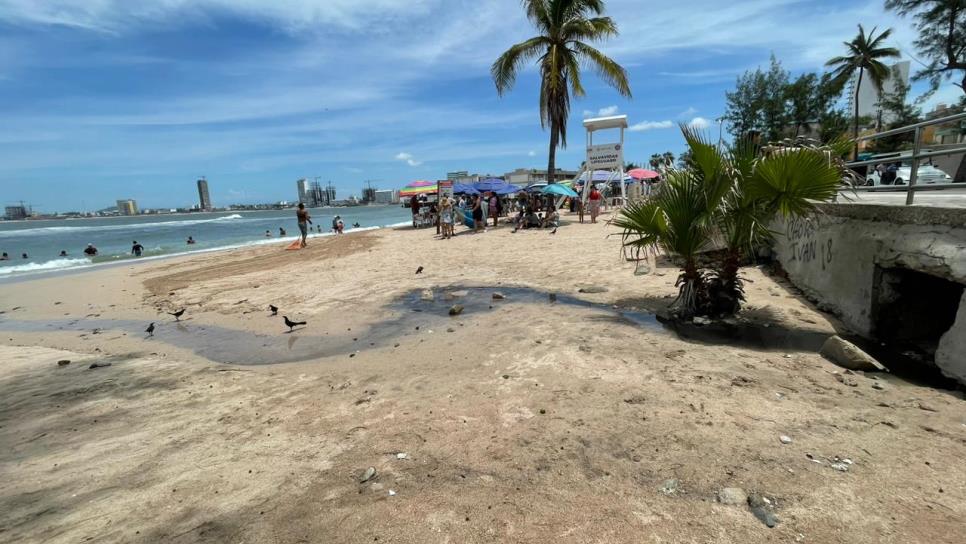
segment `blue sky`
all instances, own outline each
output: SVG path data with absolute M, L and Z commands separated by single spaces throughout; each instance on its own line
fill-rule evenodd
M 186 206 L 196 202 L 194 179 L 207 175 L 215 205 L 294 199 L 296 178 L 318 176 L 335 184 L 341 196 L 358 192 L 368 178 L 381 188 L 398 187 L 414 179 L 438 179 L 455 169 L 499 175 L 518 167 L 546 167 L 547 134 L 539 128 L 536 72 L 522 72 L 512 93 L 497 97 L 487 69 L 501 51 L 533 33 L 515 0 L 0 0 L 0 198 L 6 203 L 23 199 L 42 211 L 103 208 L 119 198 L 136 198 L 142 207 Z M 677 122 L 708 123 L 711 132 L 724 107 L 724 94 L 742 71 L 766 64 L 773 51 L 793 73 L 817 69 L 856 33 L 856 24 L 895 28 L 893 44 L 909 54 L 915 34 L 910 23 L 882 10 L 882 1 L 712 0 L 608 0 L 608 13 L 618 21 L 622 35 L 600 46 L 628 69 L 635 98 L 625 101 L 588 73 L 586 98 L 573 102 L 569 147 L 558 154 L 558 167 L 576 168 L 582 159 L 582 116 L 602 112 L 624 112 L 638 129 L 627 134 L 626 159 L 641 162 L 655 152 L 684 150 Z M 958 99 L 958 89 L 946 85 L 928 104 Z

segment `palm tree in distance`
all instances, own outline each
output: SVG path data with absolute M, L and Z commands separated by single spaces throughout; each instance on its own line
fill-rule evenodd
M 862 24 L 858 25 L 859 33 L 851 42 L 843 42 L 848 51 L 847 55 L 834 57 L 827 62 L 826 66 L 834 68 L 831 75 L 833 84 L 839 89 L 843 88 L 850 78 L 857 74 L 855 87 L 853 93 L 853 139 L 857 138 L 858 134 L 859 112 L 859 94 L 864 75 L 867 71 L 872 84 L 881 95 L 883 84 L 890 74 L 890 68 L 882 63 L 880 59 L 900 57 L 899 49 L 884 46 L 884 42 L 892 34 L 892 29 L 887 29 L 877 36 L 875 26 L 867 36 Z
M 604 0 L 522 0 L 528 18 L 538 31 L 539 35 L 512 46 L 493 63 L 491 72 L 497 91 L 501 96 L 511 89 L 515 81 L 518 70 L 529 61 L 536 59 L 539 66 L 541 80 L 539 101 L 541 126 L 550 129 L 550 138 L 548 164 L 548 182 L 554 182 L 556 148 L 566 146 L 566 131 L 570 108 L 570 94 L 580 98 L 585 95 L 580 72 L 581 64 L 593 66 L 601 78 L 625 97 L 631 97 L 626 70 L 587 42 L 599 42 L 618 34 L 617 26 L 610 17 L 603 16 Z

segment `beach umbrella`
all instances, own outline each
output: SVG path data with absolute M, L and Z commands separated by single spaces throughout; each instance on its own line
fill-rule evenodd
M 636 168 L 634 169 L 628 170 L 626 174 L 631 177 L 638 180 L 648 179 L 655 178 L 659 177 L 659 173 L 655 171 L 642 168 Z
M 519 192 L 519 188 L 501 179 L 495 178 L 488 178 L 474 183 L 473 186 L 478 192 L 492 192 L 499 195 L 511 194 Z
M 559 183 L 547 184 L 541 191 L 542 194 L 549 194 L 574 198 L 579 195 L 574 190 Z
M 454 183 L 453 190 L 453 194 L 470 194 L 472 195 L 479 194 L 479 191 L 471 184 L 458 183 Z
M 437 193 L 438 187 L 437 182 L 433 181 L 418 180 L 408 184 L 399 191 L 399 197 L 410 197 L 416 195 Z
M 547 186 L 547 182 L 538 182 L 525 186 L 524 191 L 529 193 L 540 192 Z

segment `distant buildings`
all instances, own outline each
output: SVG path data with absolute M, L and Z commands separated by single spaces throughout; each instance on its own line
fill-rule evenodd
M 197 181 L 197 185 L 199 197 L 199 206 L 201 211 L 208 211 L 212 210 L 212 205 L 209 192 L 208 183 L 206 179 L 203 177 Z
M 511 172 L 504 174 L 504 180 L 514 185 L 521 186 L 525 186 L 534 183 L 548 181 L 547 170 L 529 169 L 519 168 Z M 578 171 L 572 171 L 559 169 L 555 169 L 554 181 L 560 181 L 572 179 L 578 175 Z
M 297 180 L 298 202 L 303 204 L 307 207 L 311 208 L 325 206 L 330 204 L 334 198 L 329 198 L 327 193 L 318 182 L 310 182 L 305 178 Z
M 8 206 L 5 207 L 5 219 L 10 220 L 21 220 L 25 219 L 30 215 L 28 211 L 27 207 L 21 204 L 22 205 Z
M 379 204 L 394 204 L 399 202 L 398 191 L 394 190 L 374 190 L 374 203 Z
M 117 200 L 116 203 L 117 207 L 117 211 L 119 215 L 130 216 L 138 215 L 138 209 L 136 201 L 132 199 L 124 199 L 122 200 Z
M 458 182 L 460 178 L 468 177 L 468 171 L 456 171 L 454 172 L 448 172 L 446 175 L 446 179 L 450 181 Z

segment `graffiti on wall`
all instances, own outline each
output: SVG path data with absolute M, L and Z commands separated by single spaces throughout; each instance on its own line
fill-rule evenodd
M 785 235 L 789 250 L 788 263 L 799 262 L 808 265 L 817 261 L 821 266 L 823 271 L 833 260 L 833 242 L 831 238 L 820 235 L 819 229 L 820 225 L 817 218 L 793 218 L 786 221 Z

